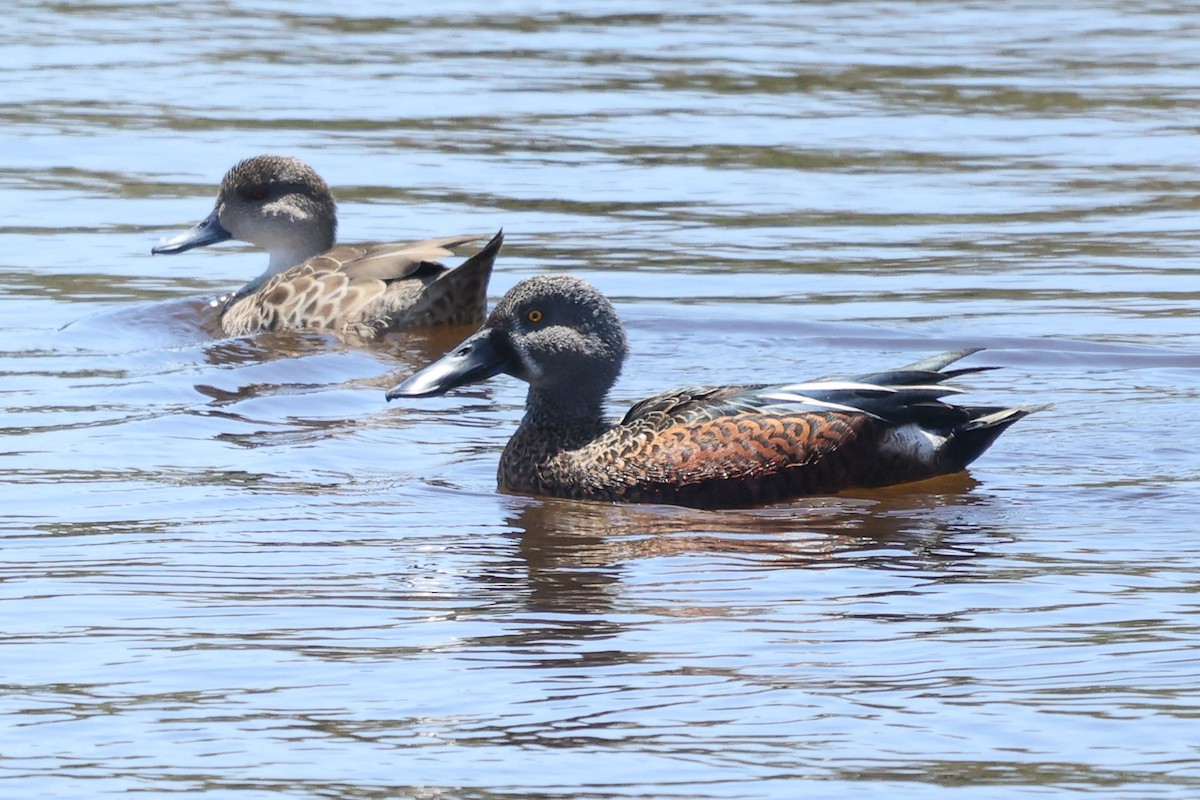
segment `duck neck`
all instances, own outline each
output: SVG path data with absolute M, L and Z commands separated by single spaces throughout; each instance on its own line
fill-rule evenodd
M 580 447 L 608 429 L 611 425 L 604 420 L 603 411 L 604 394 L 583 398 L 570 391 L 554 391 L 530 387 L 526 402 L 526 412 L 517 434 L 525 434 L 545 443 L 547 455 Z
M 270 259 L 265 275 L 270 276 L 302 263 L 320 252 L 310 246 L 306 246 L 300 242 L 296 242 L 271 250 Z
M 330 250 L 333 246 L 333 239 L 315 230 L 305 235 L 296 235 L 300 231 L 294 231 L 292 237 L 273 244 L 269 248 L 270 259 L 267 269 L 247 285 L 243 291 L 256 289 L 275 275 Z
M 561 464 L 567 453 L 579 449 L 608 430 L 610 426 L 604 421 L 601 408 L 603 395 L 593 401 L 581 402 L 578 397 L 566 397 L 531 388 L 527 397 L 526 412 L 519 427 L 507 444 L 498 468 L 498 482 L 501 488 L 510 491 L 554 494 L 556 485 L 562 477 L 555 464 Z

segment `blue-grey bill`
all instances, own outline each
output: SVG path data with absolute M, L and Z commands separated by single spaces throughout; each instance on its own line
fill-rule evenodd
M 426 397 L 440 395 L 456 387 L 485 380 L 507 370 L 508 360 L 493 344 L 490 330 L 484 328 L 437 361 L 421 370 L 388 391 L 386 397 L 388 401 L 403 397 Z
M 210 215 L 191 229 L 175 236 L 161 240 L 158 245 L 152 248 L 152 254 L 173 254 L 183 252 L 191 249 L 230 240 L 232 236 L 221 224 L 218 218 L 218 213 L 215 209 Z

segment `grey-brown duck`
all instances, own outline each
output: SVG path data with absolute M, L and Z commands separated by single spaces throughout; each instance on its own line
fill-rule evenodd
M 504 372 L 529 383 L 525 416 L 501 456 L 498 475 L 500 489 L 517 493 L 612 501 L 665 503 L 706 508 L 753 506 L 801 496 L 909 482 L 960 471 L 986 450 L 1005 429 L 1039 407 L 964 407 L 943 402 L 940 397 L 961 392 L 942 381 L 989 367 L 945 368 L 976 350 L 949 352 L 892 371 L 794 384 L 690 387 L 658 395 L 635 404 L 619 423 L 605 421 L 601 407 L 626 358 L 626 337 L 610 301 L 588 284 L 565 274 L 524 279 L 503 297 L 480 330 L 442 358 L 388 391 L 388 399 L 436 395 Z
M 386 331 L 428 326 L 477 324 L 485 318 L 487 282 L 504 236 L 500 233 L 457 268 L 447 269 L 437 259 L 453 255 L 452 248 L 489 239 L 470 235 L 410 242 L 336 246 L 336 207 L 330 188 L 308 165 L 295 158 L 266 155 L 247 159 L 234 166 L 223 178 L 213 212 L 191 230 L 165 240 L 151 250 L 155 254 L 173 254 L 235 238 L 263 247 L 271 254 L 268 269 L 225 301 L 221 311 L 221 326 L 228 335 L 244 335 L 268 330 L 314 328 L 335 329 L 371 338 Z

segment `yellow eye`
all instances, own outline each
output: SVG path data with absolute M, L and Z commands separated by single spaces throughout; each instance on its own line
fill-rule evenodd
M 527 319 L 532 323 L 538 323 L 542 320 L 544 315 L 541 311 L 537 309 L 532 309 L 527 314 Z

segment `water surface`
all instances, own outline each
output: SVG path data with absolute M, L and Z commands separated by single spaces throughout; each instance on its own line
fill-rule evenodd
M 1196 222 L 1199 196 L 1200 12 L 1188 4 L 853 3 L 447 2 L 404 12 L 357 0 L 323 10 L 260 2 L 17 3 L 0 30 L 0 645 L 0 795 L 18 798 L 140 796 L 513 798 L 1194 797 L 1200 786 L 1196 403 L 1200 388 Z M 467 335 L 460 329 L 362 344 L 313 333 L 220 339 L 208 300 L 260 272 L 265 256 L 238 245 L 151 259 L 150 245 L 207 214 L 218 179 L 238 159 L 266 151 L 302 156 L 335 186 L 345 242 L 507 230 L 492 298 L 529 275 L 570 269 L 612 296 L 629 330 L 633 350 L 612 409 L 676 384 L 794 379 L 896 366 L 944 349 L 988 347 L 971 361 L 1004 367 L 971 377 L 969 401 L 1056 404 L 1018 424 L 967 473 L 923 484 L 722 513 L 529 499 L 495 492 L 495 461 L 521 413 L 522 387 L 504 378 L 439 399 L 384 404 L 382 390 Z

